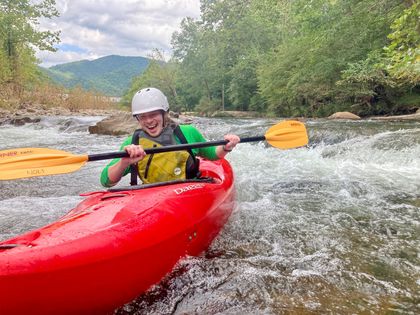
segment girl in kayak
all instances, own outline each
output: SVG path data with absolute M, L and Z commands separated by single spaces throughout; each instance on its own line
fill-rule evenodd
M 240 139 L 237 135 L 228 134 L 223 137 L 228 141 L 225 145 L 200 148 L 186 151 L 177 151 L 146 155 L 145 149 L 150 148 L 185 143 L 205 142 L 206 140 L 196 128 L 190 125 L 179 125 L 170 119 L 168 114 L 169 106 L 166 96 L 160 90 L 151 87 L 137 91 L 132 100 L 132 114 L 138 120 L 140 128 L 124 141 L 120 148 L 128 153 L 130 157 L 113 159 L 103 170 L 101 174 L 101 184 L 105 187 L 110 187 L 118 183 L 123 176 L 131 172 L 131 184 L 136 186 L 138 176 L 143 183 L 150 183 L 199 177 L 199 161 L 196 156 L 212 160 L 223 158 L 236 146 Z

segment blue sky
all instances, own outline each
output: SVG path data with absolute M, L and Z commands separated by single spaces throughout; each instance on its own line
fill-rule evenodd
M 83 54 L 81 53 L 85 53 L 89 52 L 87 50 L 80 47 L 76 45 L 67 44 L 63 43 L 59 43 L 61 44 L 56 45 L 56 48 L 61 51 L 64 52 L 73 52 Z
M 56 0 L 56 7 L 60 13 L 60 17 L 48 20 L 41 20 L 40 29 L 61 30 L 61 43 L 57 46 L 58 51 L 54 53 L 42 51 L 37 53 L 37 57 L 41 60 L 41 65 L 47 67 L 58 64 L 85 59 L 94 59 L 108 55 L 139 56 L 147 57 L 154 48 L 162 49 L 168 57 L 171 53 L 170 41 L 172 33 L 179 29 L 180 23 L 183 18 L 189 16 L 195 18 L 199 18 L 199 0 Z

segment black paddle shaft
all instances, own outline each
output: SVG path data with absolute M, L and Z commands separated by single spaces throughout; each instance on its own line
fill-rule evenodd
M 198 148 L 213 146 L 224 145 L 229 142 L 226 140 L 215 140 L 217 141 L 200 142 L 196 143 L 186 144 L 173 145 L 151 148 L 145 150 L 146 154 L 152 154 L 166 152 L 187 150 L 191 149 Z M 88 161 L 94 161 L 110 159 L 117 158 L 121 158 L 128 157 L 128 153 L 125 151 L 118 151 L 116 152 L 111 152 L 107 153 L 95 154 L 88 155 Z M 254 136 L 256 137 L 241 138 L 240 142 L 242 143 L 249 142 L 265 141 L 265 136 Z

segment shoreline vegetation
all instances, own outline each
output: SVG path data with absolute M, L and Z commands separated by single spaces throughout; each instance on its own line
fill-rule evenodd
M 38 123 L 42 116 L 101 116 L 105 118 L 92 128 L 91 133 L 102 133 L 114 135 L 126 134 L 137 128 L 137 122 L 131 117 L 130 106 L 122 102 L 115 102 L 113 98 L 94 91 L 87 91 L 78 85 L 70 90 L 47 81 L 28 91 L 22 91 L 17 96 L 12 89 L 6 91 L 0 91 L 0 125 L 8 124 L 17 125 L 23 125 L 27 123 Z M 409 114 L 393 115 L 382 115 L 358 116 L 356 112 L 340 111 L 324 117 L 308 117 L 296 115 L 275 115 L 271 113 L 247 110 L 219 110 L 220 107 L 210 110 L 199 110 L 191 111 L 179 110 L 170 112 L 172 118 L 181 123 L 193 123 L 193 117 L 226 118 L 237 118 L 242 119 L 265 118 L 294 119 L 302 121 L 318 119 L 365 120 L 398 121 L 404 121 L 409 120 L 420 121 L 420 105 L 412 107 L 413 111 Z

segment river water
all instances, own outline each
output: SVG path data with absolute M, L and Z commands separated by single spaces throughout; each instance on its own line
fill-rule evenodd
M 178 264 L 172 273 L 147 293 L 116 311 L 117 314 L 326 314 L 385 313 L 420 314 L 420 122 L 393 123 L 389 122 L 359 121 L 352 122 L 319 120 L 306 122 L 310 138 L 309 147 L 284 151 L 270 147 L 263 143 L 241 144 L 227 157 L 235 170 L 238 205 L 225 228 L 208 251 L 199 257 L 189 257 Z M 106 161 L 88 163 L 78 171 L 70 174 L 0 182 L 0 239 L 2 240 L 53 221 L 64 214 L 82 200 L 78 193 L 100 189 L 99 174 Z M 90 135 L 87 131 L 88 126 L 94 124 L 101 117 L 45 117 L 38 123 L 18 127 L 7 125 L 0 126 L 0 149 L 23 147 L 44 147 L 60 149 L 79 154 L 101 153 L 117 150 L 123 137 Z M 243 136 L 263 135 L 274 120 L 212 119 L 196 118 L 195 125 L 211 140 L 222 139 L 223 134 L 230 132 Z

